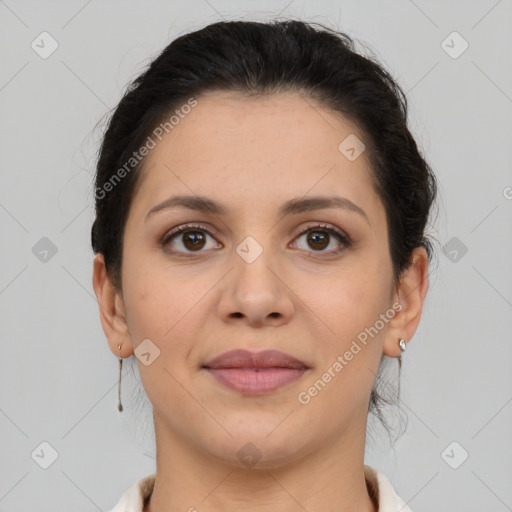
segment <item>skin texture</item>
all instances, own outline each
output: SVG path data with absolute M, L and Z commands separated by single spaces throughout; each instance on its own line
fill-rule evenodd
M 122 293 L 112 287 L 100 253 L 94 259 L 93 284 L 100 307 L 100 318 L 111 350 L 116 356 L 129 357 L 143 340 L 150 339 L 161 353 L 148 367 L 137 360 L 142 383 L 153 406 L 157 447 L 157 475 L 153 495 L 144 510 L 154 512 L 181 510 L 222 511 L 242 510 L 263 512 L 311 510 L 376 511 L 366 488 L 363 463 L 368 401 L 382 355 L 399 356 L 398 338 L 411 339 L 418 325 L 428 287 L 428 258 L 424 248 L 415 249 L 411 266 L 402 276 L 398 287 L 394 286 L 384 206 L 375 191 L 365 154 L 350 162 L 337 148 L 350 133 L 365 139 L 353 124 L 317 103 L 293 93 L 248 98 L 235 93 L 217 92 L 198 97 L 198 104 L 146 157 L 142 183 L 132 203 L 125 231 L 122 270 Z M 301 378 L 269 394 L 248 397 L 217 382 L 202 366 L 214 356 L 235 348 L 281 350 L 305 362 L 309 369 Z M 399 300 L 402 309 L 366 344 L 306 405 L 299 402 L 298 394 L 309 389 L 349 348 L 360 332 L 371 326 Z M 366 212 L 367 219 L 350 209 L 332 208 L 278 216 L 278 209 L 286 200 L 315 196 L 345 196 Z M 177 207 L 146 216 L 152 207 L 177 194 L 206 196 L 223 204 L 227 211 L 223 216 Z M 180 233 L 163 247 L 158 243 L 174 228 L 189 222 L 212 229 L 199 253 L 192 251 Z M 353 241 L 346 247 L 331 234 L 324 249 L 308 242 L 307 228 L 324 223 L 339 229 Z M 264 251 L 250 264 L 235 251 L 248 235 L 254 238 Z M 250 441 L 262 456 L 252 468 L 240 461 L 236 453 Z

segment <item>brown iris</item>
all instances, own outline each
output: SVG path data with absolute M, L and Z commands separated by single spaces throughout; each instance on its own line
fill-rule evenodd
M 317 250 L 324 249 L 328 245 L 329 241 L 329 234 L 324 231 L 312 231 L 308 234 L 307 239 L 313 249 L 319 249 Z
M 205 234 L 199 231 L 188 231 L 182 234 L 185 247 L 189 250 L 195 250 L 200 249 L 204 246 L 205 242 Z

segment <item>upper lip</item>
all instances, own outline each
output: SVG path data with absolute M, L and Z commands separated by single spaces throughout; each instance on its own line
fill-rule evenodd
M 257 352 L 253 352 L 248 350 L 238 349 L 223 353 L 206 363 L 204 367 L 212 369 L 231 368 L 267 368 L 274 367 L 299 369 L 308 368 L 305 363 L 286 353 L 276 350 L 265 350 Z

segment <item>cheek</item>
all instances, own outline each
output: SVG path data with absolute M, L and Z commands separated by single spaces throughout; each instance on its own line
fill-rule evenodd
M 196 305 L 200 295 L 191 292 L 190 288 L 179 283 L 167 284 L 160 274 L 149 272 L 133 273 L 127 287 L 127 321 L 134 350 L 144 341 L 146 345 L 142 345 L 137 354 L 143 348 L 149 347 L 151 362 L 147 365 L 137 358 L 137 363 L 141 380 L 150 400 L 153 404 L 160 403 L 162 397 L 170 397 L 176 409 L 176 401 L 185 401 L 187 397 L 183 395 L 183 390 L 179 384 L 188 381 L 191 369 L 187 363 L 192 346 L 192 340 L 197 338 L 193 330 L 194 326 L 199 324 L 196 317 L 200 310 Z M 146 340 L 150 340 L 152 344 L 148 344 Z
M 311 380 L 303 391 L 312 397 L 319 408 L 318 414 L 322 414 L 322 404 L 328 403 L 335 404 L 340 417 L 362 405 L 368 397 L 372 387 L 382 354 L 382 343 L 387 324 L 382 322 L 380 314 L 385 314 L 389 306 L 387 302 L 388 289 L 384 278 L 372 272 L 355 272 L 352 268 L 324 283 L 319 290 L 310 293 L 305 301 L 322 321 L 315 324 L 328 335 L 317 334 L 323 342 L 318 344 L 318 354 L 317 366 Z
M 299 296 L 307 306 L 312 314 L 318 318 L 324 326 L 328 337 L 336 339 L 341 344 L 347 341 L 347 337 L 354 337 L 361 331 L 373 324 L 388 307 L 387 300 L 389 293 L 389 287 L 386 275 L 387 269 L 380 272 L 375 265 L 373 271 L 369 265 L 354 266 L 348 265 L 339 271 L 328 276 L 317 276 L 313 279 L 308 279 L 300 288 Z
M 165 350 L 171 342 L 175 345 L 177 331 L 186 321 L 188 315 L 193 309 L 200 295 L 197 291 L 193 291 L 190 287 L 176 279 L 169 281 L 165 278 L 155 265 L 151 266 L 137 265 L 135 260 L 131 266 L 127 260 L 125 267 L 126 273 L 124 277 L 124 298 L 126 306 L 127 320 L 132 340 L 136 347 L 143 339 L 150 338 L 161 350 Z

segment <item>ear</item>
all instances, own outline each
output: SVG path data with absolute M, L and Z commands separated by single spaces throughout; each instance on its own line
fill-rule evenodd
M 384 342 L 383 351 L 386 356 L 395 358 L 401 354 L 401 350 L 398 344 L 399 339 L 403 338 L 407 344 L 413 336 L 419 324 L 423 308 L 424 301 L 428 288 L 429 283 L 428 278 L 428 256 L 424 247 L 418 247 L 413 250 L 411 265 L 402 273 L 397 290 L 396 299 L 402 307 L 389 323 Z
M 123 299 L 121 293 L 116 290 L 108 276 L 103 255 L 100 253 L 95 256 L 93 266 L 93 286 L 99 306 L 100 318 L 110 349 L 116 356 L 124 358 L 130 356 L 134 351 L 126 319 L 125 309 Z M 121 351 L 117 348 L 121 344 Z

